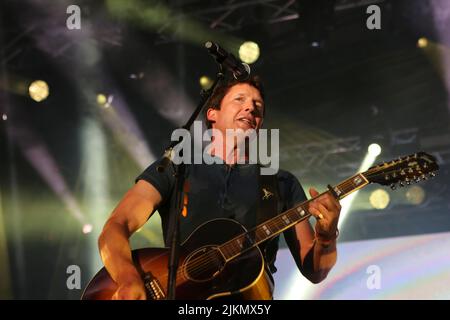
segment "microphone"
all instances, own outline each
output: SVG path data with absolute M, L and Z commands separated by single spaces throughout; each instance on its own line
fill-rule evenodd
M 249 78 L 250 74 L 250 67 L 249 65 L 238 60 L 233 54 L 229 53 L 222 48 L 216 43 L 209 41 L 205 43 L 205 45 L 209 52 L 216 60 L 220 64 L 231 71 L 235 79 L 239 81 L 245 80 Z

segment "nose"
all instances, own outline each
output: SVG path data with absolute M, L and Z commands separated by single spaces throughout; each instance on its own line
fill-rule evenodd
M 245 105 L 244 110 L 250 114 L 254 117 L 256 118 L 263 117 L 263 115 L 260 109 L 257 107 L 256 106 L 254 101 L 251 101 Z
M 247 101 L 244 106 L 244 110 L 248 112 L 253 114 L 256 109 L 254 105 L 254 102 L 252 101 Z

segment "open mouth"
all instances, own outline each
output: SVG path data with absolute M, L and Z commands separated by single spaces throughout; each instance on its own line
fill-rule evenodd
M 254 129 L 256 127 L 256 123 L 253 122 L 255 121 L 252 121 L 249 119 L 242 117 L 244 118 L 241 118 L 237 119 L 237 120 L 247 124 L 250 127 Z

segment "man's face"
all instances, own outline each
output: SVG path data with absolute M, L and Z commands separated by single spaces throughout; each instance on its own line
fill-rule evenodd
M 210 108 L 207 113 L 208 120 L 213 122 L 212 127 L 225 133 L 227 129 L 240 129 L 244 130 L 253 129 L 258 130 L 262 125 L 263 120 L 264 104 L 258 89 L 246 83 L 243 83 L 232 86 L 222 100 L 220 107 L 220 110 Z

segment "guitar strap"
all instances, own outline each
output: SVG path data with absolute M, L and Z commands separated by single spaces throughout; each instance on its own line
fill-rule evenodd
M 259 180 L 259 198 L 257 212 L 257 225 L 273 217 L 279 213 L 281 208 L 279 206 L 280 202 L 280 195 L 277 174 L 271 175 L 262 175 L 258 174 Z M 264 255 L 267 266 L 271 273 L 277 272 L 274 264 L 278 247 L 278 236 L 261 244 L 260 247 Z

